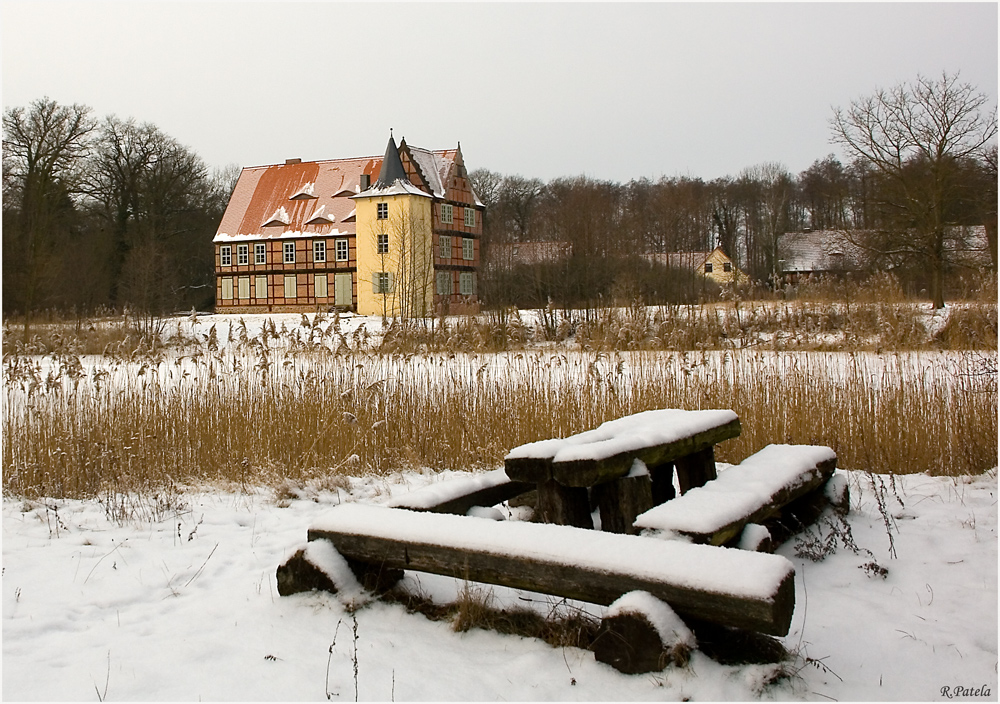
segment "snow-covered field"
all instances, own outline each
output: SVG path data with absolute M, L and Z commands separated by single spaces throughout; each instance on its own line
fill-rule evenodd
M 352 478 L 349 489 L 331 491 L 306 487 L 299 499 L 277 500 L 267 491 L 235 493 L 212 489 L 144 499 L 147 520 L 118 524 L 94 501 L 3 501 L 3 699 L 8 700 L 366 700 L 884 700 L 997 699 L 997 477 L 993 469 L 979 477 L 958 479 L 911 475 L 891 478 L 847 472 L 853 503 L 847 519 L 857 552 L 834 535 L 835 552 L 816 563 L 796 553 L 818 542 L 793 539 L 779 550 L 796 565 L 796 610 L 790 634 L 782 640 L 796 657 L 783 665 L 723 666 L 696 652 L 687 666 L 646 675 L 622 675 L 583 650 L 553 648 L 540 641 L 476 630 L 463 633 L 378 600 L 350 615 L 334 595 L 316 593 L 278 597 L 274 568 L 305 540 L 306 529 L 342 500 L 382 503 L 411 489 L 459 475 L 453 472 Z M 443 601 L 452 600 L 462 585 L 452 579 L 408 573 L 410 586 Z M 497 600 L 544 609 L 582 607 L 598 615 L 602 607 L 567 604 L 497 588 Z M 811 537 L 821 541 L 831 535 L 831 524 L 812 529 Z M 877 497 L 885 501 L 895 557 Z

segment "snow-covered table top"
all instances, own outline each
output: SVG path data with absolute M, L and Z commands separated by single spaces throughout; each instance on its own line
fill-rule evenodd
M 565 438 L 546 440 L 525 444 L 513 449 L 505 458 L 505 470 L 513 480 L 540 482 L 553 478 L 568 486 L 589 486 L 628 474 L 636 458 L 649 465 L 671 461 L 711 446 L 722 440 L 738 436 L 740 432 L 739 418 L 733 411 L 720 409 L 704 410 L 660 409 L 642 412 L 606 422 L 597 428 Z

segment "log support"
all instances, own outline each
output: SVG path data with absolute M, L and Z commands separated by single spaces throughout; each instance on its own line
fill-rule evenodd
M 674 462 L 667 462 L 660 465 L 648 467 L 652 483 L 651 491 L 653 505 L 659 505 L 676 497 L 676 490 L 674 486 Z
M 536 516 L 540 522 L 571 526 L 590 529 L 594 527 L 590 509 L 590 503 L 587 489 L 580 487 L 566 487 L 551 479 L 539 484 L 537 488 L 537 497 Z
M 683 496 L 689 489 L 704 486 L 707 482 L 717 478 L 714 454 L 714 446 L 710 446 L 699 451 L 677 459 L 675 463 L 677 472 L 680 492 Z
M 651 476 L 645 475 L 624 477 L 597 485 L 593 490 L 600 513 L 602 531 L 615 533 L 634 534 L 640 532 L 633 526 L 634 518 L 653 507 Z

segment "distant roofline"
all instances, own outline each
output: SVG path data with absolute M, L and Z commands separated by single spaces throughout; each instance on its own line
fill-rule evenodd
M 244 169 L 253 169 L 268 168 L 274 166 L 297 166 L 305 164 L 319 164 L 337 162 L 343 162 L 365 160 L 373 160 L 382 159 L 382 156 L 374 155 L 369 156 L 363 156 L 328 159 L 320 159 L 308 161 L 304 160 L 295 164 L 288 164 L 281 162 L 267 164 L 263 164 L 241 167 Z

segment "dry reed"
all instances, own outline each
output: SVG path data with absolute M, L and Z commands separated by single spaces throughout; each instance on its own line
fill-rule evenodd
M 64 351 L 43 358 L 12 353 L 4 356 L 4 490 L 22 496 L 96 496 L 135 492 L 151 494 L 174 484 L 223 481 L 272 486 L 343 474 L 382 473 L 412 466 L 467 469 L 498 466 L 509 448 L 529 441 L 575 433 L 620 416 L 654 408 L 733 408 L 743 420 L 743 436 L 720 446 L 718 459 L 735 463 L 770 442 L 825 443 L 839 452 L 839 466 L 876 472 L 954 474 L 978 473 L 997 464 L 996 352 L 899 354 L 771 352 L 750 349 L 721 352 L 548 352 L 388 354 L 376 352 L 364 333 L 343 334 L 337 322 L 315 317 L 290 330 L 267 324 L 256 336 L 235 320 L 224 334 L 214 326 L 205 340 L 187 347 L 185 355 L 138 349 L 108 354 L 94 361 Z

